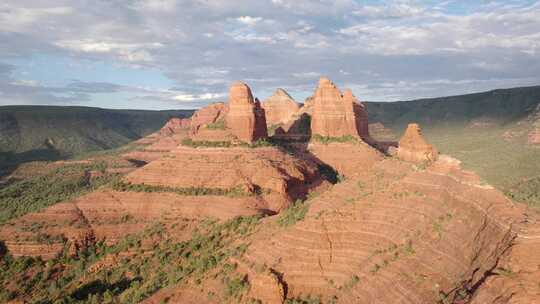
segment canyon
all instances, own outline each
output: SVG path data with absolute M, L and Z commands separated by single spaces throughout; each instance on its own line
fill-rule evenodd
M 231 242 L 232 249 L 242 248 L 242 252 L 220 256 L 203 275 L 190 274 L 147 295 L 143 303 L 300 303 L 312 295 L 324 303 L 540 303 L 540 225 L 538 213 L 525 205 L 513 201 L 481 179 L 476 173 L 463 169 L 459 160 L 441 153 L 424 139 L 420 125 L 411 120 L 399 141 L 379 141 L 370 134 L 370 129 L 389 134 L 382 123 L 370 125 L 368 109 L 347 89 L 342 91 L 329 79 L 321 77 L 313 95 L 301 106 L 282 88 L 262 103 L 254 97 L 250 87 L 241 81 L 231 84 L 228 102 L 211 104 L 195 112 L 191 118 L 172 118 L 162 129 L 135 142 L 137 148 L 114 157 L 124 162 L 136 163 L 136 167 L 119 166 L 107 169 L 119 173 L 115 181 L 83 195 L 13 219 L 0 227 L 0 239 L 12 257 L 34 257 L 53 262 L 65 254 L 76 257 L 87 248 L 103 242 L 108 246 L 117 246 L 128 236 L 141 234 L 158 222 L 164 227 L 160 234 L 142 239 L 137 250 L 126 250 L 108 255 L 84 269 L 90 277 L 114 268 L 110 262 L 126 259 L 126 263 L 158 254 L 161 247 L 180 246 L 202 238 L 203 231 L 215 223 L 237 223 L 237 219 L 254 218 L 257 224 L 241 233 Z M 237 284 L 250 287 L 240 292 L 222 293 L 230 288 L 230 277 L 239 277 Z M 534 145 L 537 135 L 531 133 L 528 140 Z M 225 239 L 228 234 L 219 230 L 216 235 Z

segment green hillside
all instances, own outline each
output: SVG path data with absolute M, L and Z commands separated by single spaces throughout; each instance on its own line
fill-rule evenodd
M 496 121 L 499 126 L 514 122 L 524 118 L 531 113 L 540 102 L 540 86 L 506 89 L 499 89 L 486 92 L 454 96 L 394 102 L 366 102 L 369 113 L 370 122 L 381 122 L 395 128 L 404 128 L 408 122 L 414 121 L 427 128 L 445 126 L 462 126 L 474 119 L 489 118 Z
M 186 117 L 191 115 L 192 111 L 185 110 L 167 111 L 117 110 L 83 107 L 24 106 L 5 106 L 0 108 L 0 152 L 21 152 L 43 148 L 53 148 L 67 154 L 76 154 L 93 150 L 107 149 L 120 146 L 157 130 L 163 126 L 166 121 L 172 117 Z
M 540 86 L 495 90 L 487 92 L 448 97 L 425 99 L 391 103 L 377 102 L 367 102 L 370 123 L 380 122 L 393 131 L 396 141 L 403 133 L 408 122 L 416 122 L 420 124 L 426 139 L 442 153 L 450 155 L 462 161 L 465 168 L 475 171 L 487 182 L 518 198 L 526 198 L 527 202 L 540 206 L 540 197 L 533 192 L 540 193 L 538 179 L 540 175 L 540 146 L 527 144 L 527 135 L 538 118 L 538 107 L 540 103 Z
M 28 160 L 46 160 L 64 158 L 91 151 L 98 151 L 118 147 L 149 134 L 161 128 L 170 117 L 186 117 L 192 115 L 191 110 L 158 111 L 130 110 L 115 110 L 85 107 L 28 106 L 1 106 L 0 111 L 0 166 L 9 163 L 15 163 Z

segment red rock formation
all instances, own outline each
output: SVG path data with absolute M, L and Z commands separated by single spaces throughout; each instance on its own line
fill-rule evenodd
M 341 137 L 349 135 L 355 137 L 369 137 L 367 117 L 367 113 L 363 106 L 357 103 L 357 101 L 350 90 L 346 90 L 343 95 L 337 87 L 329 80 L 325 78 L 321 78 L 317 89 L 313 98 L 313 112 L 311 122 L 311 129 L 313 135 L 317 134 L 322 136 L 337 137 Z
M 436 149 L 431 145 L 426 142 L 422 135 L 421 129 L 418 124 L 413 123 L 409 124 L 403 136 L 399 142 L 399 146 L 397 152 L 397 157 L 405 161 L 416 163 L 431 163 L 435 161 L 438 157 L 438 153 Z
M 194 113 L 191 119 L 191 129 L 190 133 L 195 134 L 202 126 L 218 122 L 219 121 L 224 121 L 226 115 L 228 111 L 228 107 L 225 103 L 219 102 L 221 103 L 214 103 L 200 109 Z
M 529 132 L 528 137 L 528 143 L 531 144 L 540 144 L 540 127 L 536 128 L 533 129 L 533 130 Z
M 296 114 L 300 109 L 300 105 L 296 103 L 292 97 L 284 90 L 280 88 L 275 91 L 274 94 L 267 99 L 262 103 L 262 107 L 264 108 L 266 116 L 266 121 L 268 126 L 286 123 L 292 119 L 294 114 Z
M 167 136 L 171 136 L 174 134 L 178 133 L 182 130 L 188 129 L 190 127 L 191 123 L 191 119 L 189 118 L 172 118 L 160 129 L 159 134 L 162 135 Z
M 345 89 L 343 96 L 343 99 L 347 110 L 346 114 L 347 120 L 347 125 L 349 129 L 349 132 L 353 133 L 357 132 L 362 138 L 369 138 L 368 118 L 368 114 L 366 109 L 364 105 L 359 102 L 350 89 Z M 353 106 L 353 116 L 350 112 L 350 107 L 351 103 Z M 353 121 L 355 126 L 353 128 Z
M 365 171 L 383 159 L 383 155 L 375 149 L 374 149 L 363 142 L 351 143 L 334 143 L 324 144 L 316 142 L 311 142 L 308 147 L 308 155 L 302 156 L 305 158 L 313 157 L 324 164 L 331 166 L 337 173 L 347 177 L 353 176 Z
M 290 299 L 303 295 L 322 295 L 321 302 L 328 302 L 336 295 L 339 303 L 436 303 L 447 294 L 448 303 L 457 303 L 456 286 L 464 282 L 474 286 L 482 283 L 483 278 L 497 265 L 498 257 L 512 245 L 513 224 L 520 220 L 520 213 L 502 193 L 475 183 L 473 178 L 453 163 L 440 160 L 426 170 L 418 171 L 393 159 L 387 159 L 364 171 L 356 178 L 347 179 L 309 201 L 309 210 L 304 220 L 284 229 L 270 230 L 255 236 L 243 258 L 249 263 L 269 265 L 278 273 L 282 274 L 282 282 L 287 287 L 286 298 Z M 489 300 L 480 303 L 494 303 Z
M 250 89 L 247 85 L 241 82 L 236 82 L 230 87 L 229 106 L 229 111 L 226 117 L 226 125 L 239 140 L 250 143 L 267 137 L 267 131 L 264 111 L 261 107 L 259 101 L 255 102 Z
M 307 160 L 299 160 L 274 147 L 256 148 L 228 148 L 196 149 L 181 146 L 162 159 L 152 162 L 144 167 L 129 174 L 125 177 L 126 181 L 135 184 L 157 185 L 184 188 L 188 187 L 228 189 L 238 187 L 250 191 L 257 189 L 271 191 L 265 199 L 267 203 L 266 209 L 277 211 L 286 206 L 293 200 L 321 182 L 315 163 Z
M 122 154 L 123 158 L 134 162 L 145 163 L 161 158 L 165 154 L 178 146 L 184 138 L 187 138 L 190 131 L 191 119 L 185 118 L 172 118 L 158 131 L 136 141 L 137 144 L 144 145 L 138 149 Z

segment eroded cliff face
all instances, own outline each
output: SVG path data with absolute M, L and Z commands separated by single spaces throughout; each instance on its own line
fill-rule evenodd
M 422 135 L 421 129 L 418 124 L 413 123 L 409 124 L 404 134 L 399 142 L 399 146 L 397 150 L 397 157 L 405 161 L 416 163 L 431 163 L 437 160 L 438 154 L 437 150 L 431 145 L 426 142 Z
M 300 105 L 296 103 L 292 97 L 283 89 L 277 89 L 269 98 L 263 101 L 262 106 L 264 108 L 266 115 L 266 121 L 268 126 L 271 126 L 279 124 L 284 124 L 290 121 L 293 117 L 300 109 Z
M 266 121 L 264 117 L 264 111 L 261 107 L 259 101 L 255 102 L 250 89 L 245 83 L 237 82 L 231 86 L 229 94 L 229 111 L 226 117 L 226 125 L 239 140 L 250 143 L 267 137 Z
M 369 135 L 367 118 L 367 114 L 363 106 L 359 104 L 350 90 L 345 90 L 343 95 L 337 87 L 327 78 L 321 78 L 313 98 L 313 106 L 311 122 L 311 131 L 313 135 L 317 135 L 331 137 L 341 137 L 345 136 L 362 137 L 366 137 Z

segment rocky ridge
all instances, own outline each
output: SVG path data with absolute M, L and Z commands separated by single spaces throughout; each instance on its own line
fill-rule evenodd
M 374 148 L 379 146 L 369 135 L 367 111 L 348 89 L 342 92 L 328 79 L 322 78 L 312 99 L 295 111 L 266 111 L 245 83 L 232 84 L 228 104 L 216 103 L 197 111 L 190 121 L 173 119 L 161 131 L 142 140 L 148 146 L 141 152 L 162 149 L 141 167 L 128 173 L 117 182 L 80 197 L 19 218 L 0 228 L 0 238 L 13 256 L 40 256 L 46 260 L 58 256 L 67 244 L 72 254 L 99 240 L 114 244 L 158 221 L 165 224 L 166 232 L 161 237 L 169 237 L 178 242 L 192 238 L 191 234 L 211 217 L 223 221 L 244 216 L 262 216 L 256 230 L 237 240 L 247 246 L 239 257 L 230 257 L 226 262 L 235 265 L 230 275 L 238 275 L 249 288 L 242 297 L 233 299 L 209 294 L 231 287 L 211 275 L 198 277 L 197 283 L 186 280 L 150 295 L 145 303 L 157 303 L 163 300 L 185 303 L 220 303 L 228 301 L 243 303 L 259 300 L 263 303 L 280 303 L 310 295 L 318 296 L 323 302 L 344 303 L 533 303 L 540 300 L 538 257 L 540 227 L 539 218 L 480 180 L 475 173 L 462 169 L 458 160 L 439 153 L 423 139 L 419 124 L 409 124 L 393 158 Z M 277 138 L 286 142 L 281 145 L 260 146 L 238 145 L 225 146 L 185 145 L 183 141 L 239 141 L 247 144 Z M 270 139 L 267 133 L 267 114 L 273 112 L 272 121 L 280 121 L 281 129 Z M 299 142 L 287 142 L 292 130 L 306 136 Z M 298 127 L 298 120 L 311 118 L 309 130 Z M 153 246 L 150 240 L 145 248 L 151 253 Z M 304 210 L 304 215 L 298 215 L 296 210 Z

